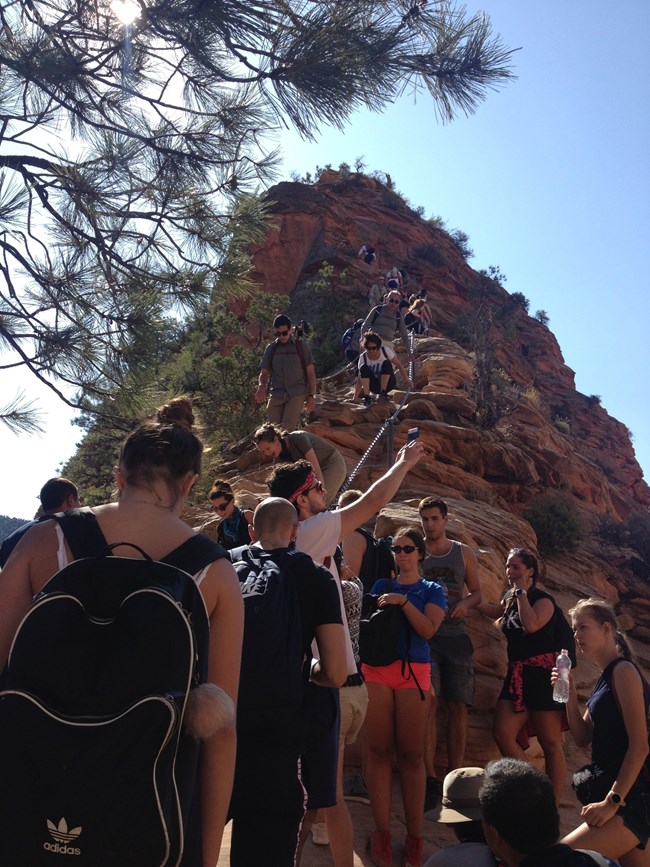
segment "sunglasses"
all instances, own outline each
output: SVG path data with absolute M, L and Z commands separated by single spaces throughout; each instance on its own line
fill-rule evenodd
M 224 496 L 225 502 L 221 504 L 213 507 L 220 512 L 224 512 L 228 507 L 234 498 L 231 496 Z M 212 500 L 217 499 L 220 495 L 217 494 Z
M 399 554 L 403 552 L 406 554 L 410 554 L 417 550 L 415 545 L 405 545 L 403 546 L 395 545 L 390 547 L 394 553 Z
M 391 305 L 396 305 L 400 303 L 400 300 L 398 299 L 394 299 L 392 300 L 388 300 L 388 302 L 387 303 Z
M 324 487 L 323 483 L 319 480 L 317 480 L 313 486 L 308 489 L 306 493 L 308 493 L 313 490 L 317 490 L 320 492 L 322 491 Z
M 376 345 L 368 344 L 366 344 L 366 350 L 372 351 L 379 350 L 380 347 Z
M 280 337 L 289 335 L 290 331 L 288 330 L 281 331 L 275 330 L 275 335 L 276 337 Z

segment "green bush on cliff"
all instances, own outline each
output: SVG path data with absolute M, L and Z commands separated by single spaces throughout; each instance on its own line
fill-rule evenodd
M 558 553 L 575 551 L 584 534 L 582 522 L 577 507 L 569 497 L 558 494 L 547 494 L 535 498 L 523 513 L 523 518 L 530 523 L 536 533 L 539 549 L 545 553 Z

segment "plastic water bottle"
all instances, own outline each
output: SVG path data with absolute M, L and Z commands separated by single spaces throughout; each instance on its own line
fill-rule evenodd
M 566 649 L 562 649 L 556 660 L 556 667 L 558 671 L 558 676 L 553 689 L 553 701 L 567 704 L 569 696 L 569 672 L 572 666 L 570 658 Z

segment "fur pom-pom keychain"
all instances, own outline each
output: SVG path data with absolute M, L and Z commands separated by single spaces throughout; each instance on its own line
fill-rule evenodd
M 212 683 L 204 683 L 190 690 L 186 706 L 183 722 L 185 733 L 197 740 L 206 740 L 219 731 L 235 723 L 235 709 L 233 701 L 224 690 Z

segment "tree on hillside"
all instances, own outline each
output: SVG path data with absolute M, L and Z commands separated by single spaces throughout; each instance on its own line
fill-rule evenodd
M 168 324 L 215 294 L 245 288 L 246 248 L 262 232 L 263 208 L 255 192 L 272 178 L 276 155 L 264 153 L 264 134 L 278 125 L 293 125 L 304 137 L 313 138 L 323 122 L 341 127 L 361 106 L 377 111 L 407 88 L 428 90 L 441 120 L 472 112 L 488 91 L 511 78 L 509 55 L 482 12 L 472 17 L 444 1 L 405 5 L 369 0 L 248 0 L 244 3 L 191 0 L 15 0 L 4 0 L 0 13 L 0 368 L 23 366 L 56 391 L 75 390 L 68 402 L 77 407 L 118 389 L 126 376 L 147 370 L 158 349 L 158 336 Z

